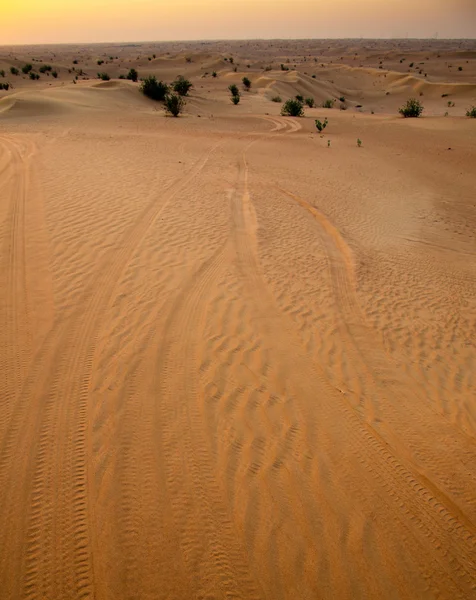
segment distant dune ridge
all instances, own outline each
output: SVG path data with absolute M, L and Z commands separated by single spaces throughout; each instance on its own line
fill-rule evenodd
M 260 40 L 244 41 L 0 48 L 0 80 L 13 86 L 0 92 L 0 592 L 3 599 L 256 599 L 283 600 L 412 598 L 467 599 L 476 596 L 476 200 L 476 120 L 464 116 L 476 100 L 476 52 L 473 41 L 457 40 Z M 181 74 L 194 83 L 179 119 L 166 117 L 162 104 L 147 99 L 126 76 L 131 68 L 169 83 Z M 298 96 L 315 101 L 302 118 L 280 116 L 282 102 Z M 425 106 L 421 119 L 403 119 L 397 111 L 412 96 Z M 230 84 L 240 88 L 240 104 L 230 103 Z M 314 121 L 328 118 L 328 125 L 320 135 Z M 39 80 L 21 71 L 29 63 Z

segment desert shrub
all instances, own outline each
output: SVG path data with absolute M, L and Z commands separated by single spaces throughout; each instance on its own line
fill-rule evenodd
M 455 103 L 451 101 L 448 101 L 447 104 L 448 107 L 455 107 Z
M 5 76 L 5 72 L 4 70 L 0 70 L 0 76 L 4 78 Z
M 466 116 L 470 118 L 476 118 L 476 106 L 471 106 L 466 113 Z
M 328 109 L 332 109 L 334 106 L 335 101 L 332 99 L 327 99 L 322 103 L 322 107 Z
M 228 88 L 232 96 L 236 96 L 239 95 L 239 92 L 238 88 L 235 84 L 231 84 Z
M 272 66 L 270 65 L 269 65 L 265 67 L 264 71 L 267 72 L 271 71 L 272 70 Z
M 316 79 L 316 75 L 314 73 L 312 76 L 313 79 Z
M 156 54 L 153 54 L 153 59 L 156 59 Z
M 8 83 L 0 83 L 0 90 L 3 90 L 8 91 L 8 90 L 10 86 L 10 84 Z
M 302 103 L 304 103 L 304 97 L 301 95 L 299 94 L 295 96 L 295 99 Z
M 53 70 L 52 69 L 51 65 L 42 65 L 39 69 L 40 73 L 44 73 L 48 72 Z
M 40 77 L 40 75 L 36 73 L 32 72 L 30 72 L 29 75 L 30 79 L 33 80 L 38 80 Z
M 212 77 L 215 78 L 217 77 L 217 72 L 215 71 L 212 72 Z
M 149 76 L 144 79 L 140 87 L 140 91 L 146 96 L 154 100 L 159 101 L 164 101 L 169 92 L 169 88 L 167 84 L 161 81 L 157 81 L 156 76 Z
M 176 78 L 176 79 L 172 85 L 174 91 L 181 96 L 187 96 L 189 91 L 193 86 L 193 85 L 190 81 L 186 79 L 181 75 Z
M 287 71 L 290 69 L 287 67 L 283 64 L 281 64 L 280 67 L 282 71 Z
M 414 64 L 414 62 L 411 62 L 409 65 L 410 68 L 413 68 Z
M 105 61 L 100 59 L 98 60 L 97 61 L 97 65 L 99 66 L 103 64 L 104 62 Z
M 100 79 L 104 81 L 108 81 L 110 80 L 110 76 L 107 73 L 103 72 L 102 73 L 98 73 L 97 76 Z
M 16 76 L 19 75 L 19 70 L 16 68 L 12 66 L 11 68 L 10 66 L 10 72 L 11 74 Z
M 246 90 L 249 91 L 251 87 L 251 82 L 249 78 L 247 77 L 243 77 L 242 82 Z
M 309 97 L 305 99 L 305 103 L 309 108 L 313 108 L 315 105 L 315 101 L 313 97 Z
M 126 77 L 129 81 L 130 80 L 134 82 L 137 82 L 138 78 L 138 73 L 136 69 L 132 68 L 131 68 L 128 73 Z
M 234 59 L 235 58 L 231 57 L 230 56 L 229 61 L 232 65 L 234 63 Z
M 423 105 L 417 100 L 413 98 L 410 98 L 403 107 L 399 108 L 399 113 L 406 118 L 415 118 L 420 117 L 424 109 Z
M 296 99 L 290 99 L 285 102 L 280 113 L 284 116 L 302 117 L 304 114 L 304 110 L 303 103 Z
M 357 140 L 357 144 L 359 148 L 362 146 L 362 141 L 359 137 Z
M 344 96 L 342 96 L 339 98 L 340 102 L 343 102 L 343 104 L 346 100 Z
M 174 117 L 178 117 L 183 111 L 184 107 L 186 103 L 182 96 L 178 94 L 170 94 L 165 97 L 165 111 L 170 114 Z
M 278 95 L 271 98 L 272 103 L 273 102 L 280 103 L 282 102 L 282 98 Z
M 237 71 L 237 66 L 235 66 L 233 70 L 236 74 Z
M 328 119 L 326 117 L 322 123 L 319 119 L 314 120 L 316 121 L 315 122 L 316 127 L 320 133 L 326 128 L 328 123 Z
M 25 74 L 28 74 L 32 69 L 33 68 L 31 64 L 27 63 L 29 64 L 25 64 L 22 68 L 22 72 Z
M 78 64 L 78 60 L 76 58 L 74 61 L 73 59 L 73 64 Z
M 186 57 L 186 61 L 187 63 L 191 63 L 192 62 L 192 58 L 190 57 Z
M 120 76 L 119 74 L 119 79 L 121 80 L 125 80 L 126 78 L 127 77 L 123 74 L 121 74 Z
M 241 97 L 239 93 L 238 94 L 232 95 L 231 98 L 231 102 L 235 105 L 239 104 L 240 100 Z
M 461 67 L 462 66 L 458 67 L 458 71 L 460 71 L 460 72 L 464 69 Z
M 346 111 L 348 108 L 347 104 L 345 103 L 341 103 L 339 107 L 341 111 Z

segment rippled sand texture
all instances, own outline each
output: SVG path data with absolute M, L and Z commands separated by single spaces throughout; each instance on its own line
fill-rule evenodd
M 457 111 L 475 98 L 476 86 L 467 81 L 439 83 L 425 119 L 401 119 L 392 106 L 418 87 L 406 79 L 397 100 L 383 93 L 378 115 L 352 107 L 372 101 L 378 74 L 365 66 L 353 72 L 352 90 L 343 66 L 336 67 L 332 84 L 295 71 L 259 72 L 245 67 L 251 44 L 235 74 L 218 55 L 169 56 L 165 79 L 190 69 L 195 86 L 182 118 L 167 118 L 129 82 L 89 80 L 44 87 L 25 81 L 0 101 L 0 598 L 9 600 L 136 599 L 461 599 L 476 598 L 476 147 L 476 122 L 461 116 L 442 117 L 442 91 L 453 84 Z M 307 92 L 325 97 L 331 88 L 349 97 L 349 111 L 308 109 L 303 119 L 281 117 L 271 95 Z M 227 86 L 250 72 L 254 84 L 236 108 L 229 102 Z M 313 119 L 329 117 L 325 138 L 317 135 Z M 216 80 L 198 75 L 212 64 L 223 65 Z

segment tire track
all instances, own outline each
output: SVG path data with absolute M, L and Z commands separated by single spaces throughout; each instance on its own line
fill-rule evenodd
M 14 517 L 4 524 L 6 547 L 19 547 L 13 541 L 26 526 L 26 517 L 18 514 L 18 510 L 30 504 L 31 509 L 24 553 L 24 596 L 30 598 L 91 596 L 94 590 L 92 553 L 97 546 L 93 540 L 91 508 L 87 504 L 92 499 L 87 469 L 89 462 L 87 436 L 89 381 L 100 319 L 114 291 L 114 286 L 127 264 L 131 254 L 165 206 L 201 172 L 219 142 L 210 148 L 179 183 L 170 185 L 162 202 L 150 201 L 113 254 L 111 262 L 105 260 L 90 288 L 84 294 L 80 309 L 68 320 L 57 320 L 37 355 L 24 384 L 8 428 L 8 434 L 2 449 L 6 469 L 2 474 L 8 494 L 4 496 L 2 506 Z M 66 450 L 62 456 L 57 455 L 58 440 L 63 440 Z M 52 532 L 57 527 L 62 533 L 57 540 L 53 539 Z M 16 563 L 20 557 L 13 554 L 7 562 Z M 50 508 L 57 504 L 61 509 L 53 515 Z M 20 458 L 13 467 L 13 452 Z M 21 597 L 17 581 L 15 597 Z M 48 371 L 53 374 L 49 380 L 45 375 Z M 5 578 L 10 569 L 5 564 Z

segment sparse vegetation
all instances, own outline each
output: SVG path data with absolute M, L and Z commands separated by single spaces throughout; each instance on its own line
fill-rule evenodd
M 97 77 L 103 81 L 108 81 L 110 80 L 110 76 L 106 73 L 107 72 L 97 73 Z
M 288 99 L 284 104 L 281 111 L 281 115 L 285 116 L 300 117 L 304 116 L 304 108 L 303 103 L 296 99 Z
M 250 90 L 251 86 L 251 82 L 249 78 L 247 77 L 243 77 L 242 82 L 244 86 L 244 88 L 248 91 Z
M 331 109 L 333 108 L 335 103 L 334 99 L 326 99 L 322 104 L 322 108 Z
M 130 80 L 134 82 L 137 82 L 138 78 L 138 73 L 136 69 L 132 68 L 131 68 L 128 73 L 126 77 L 129 81 Z
M 476 106 L 471 106 L 466 113 L 466 116 L 470 118 L 475 118 L 476 120 Z
M 327 127 L 328 123 L 328 119 L 326 117 L 322 123 L 319 119 L 317 119 L 315 120 L 315 124 L 317 129 L 319 132 L 320 133 Z
M 178 117 L 183 111 L 184 107 L 186 103 L 182 96 L 178 94 L 170 94 L 165 97 L 165 106 L 164 106 L 166 113 L 170 114 L 174 117 Z
M 47 64 L 43 65 L 39 68 L 40 73 L 45 73 L 53 71 L 51 65 L 45 65 Z
M 97 61 L 97 65 L 99 66 L 103 64 L 104 62 L 105 61 L 100 59 L 98 60 Z
M 447 104 L 448 107 L 455 107 L 455 103 L 451 101 L 448 101 Z
M 194 85 L 188 80 L 181 75 L 179 75 L 176 79 L 172 85 L 173 91 L 182 96 L 187 96 L 189 91 Z
M 357 146 L 360 148 L 362 145 L 362 141 L 359 137 L 357 140 Z
M 19 70 L 15 67 L 11 66 L 13 67 L 10 67 L 10 73 L 13 75 L 18 76 L 19 74 Z
M 25 64 L 22 68 L 22 72 L 25 74 L 29 74 L 32 69 L 33 68 L 31 64 L 27 63 L 29 64 Z
M 239 95 L 239 91 L 237 86 L 235 84 L 231 84 L 228 88 L 232 96 L 234 96 Z
M 410 98 L 403 107 L 399 108 L 399 113 L 406 118 L 415 118 L 420 117 L 424 109 L 424 108 L 420 101 L 413 98 Z
M 140 91 L 146 96 L 156 101 L 164 101 L 169 92 L 169 88 L 167 84 L 161 81 L 157 81 L 156 76 L 147 76 L 143 81 L 140 87 Z
M 309 97 L 305 99 L 305 103 L 309 108 L 313 108 L 315 105 L 315 101 L 313 97 Z
M 278 95 L 271 98 L 272 103 L 273 102 L 280 103 L 282 102 L 282 98 Z
M 36 73 L 32 72 L 29 73 L 29 78 L 32 80 L 38 80 L 40 77 L 40 75 Z

